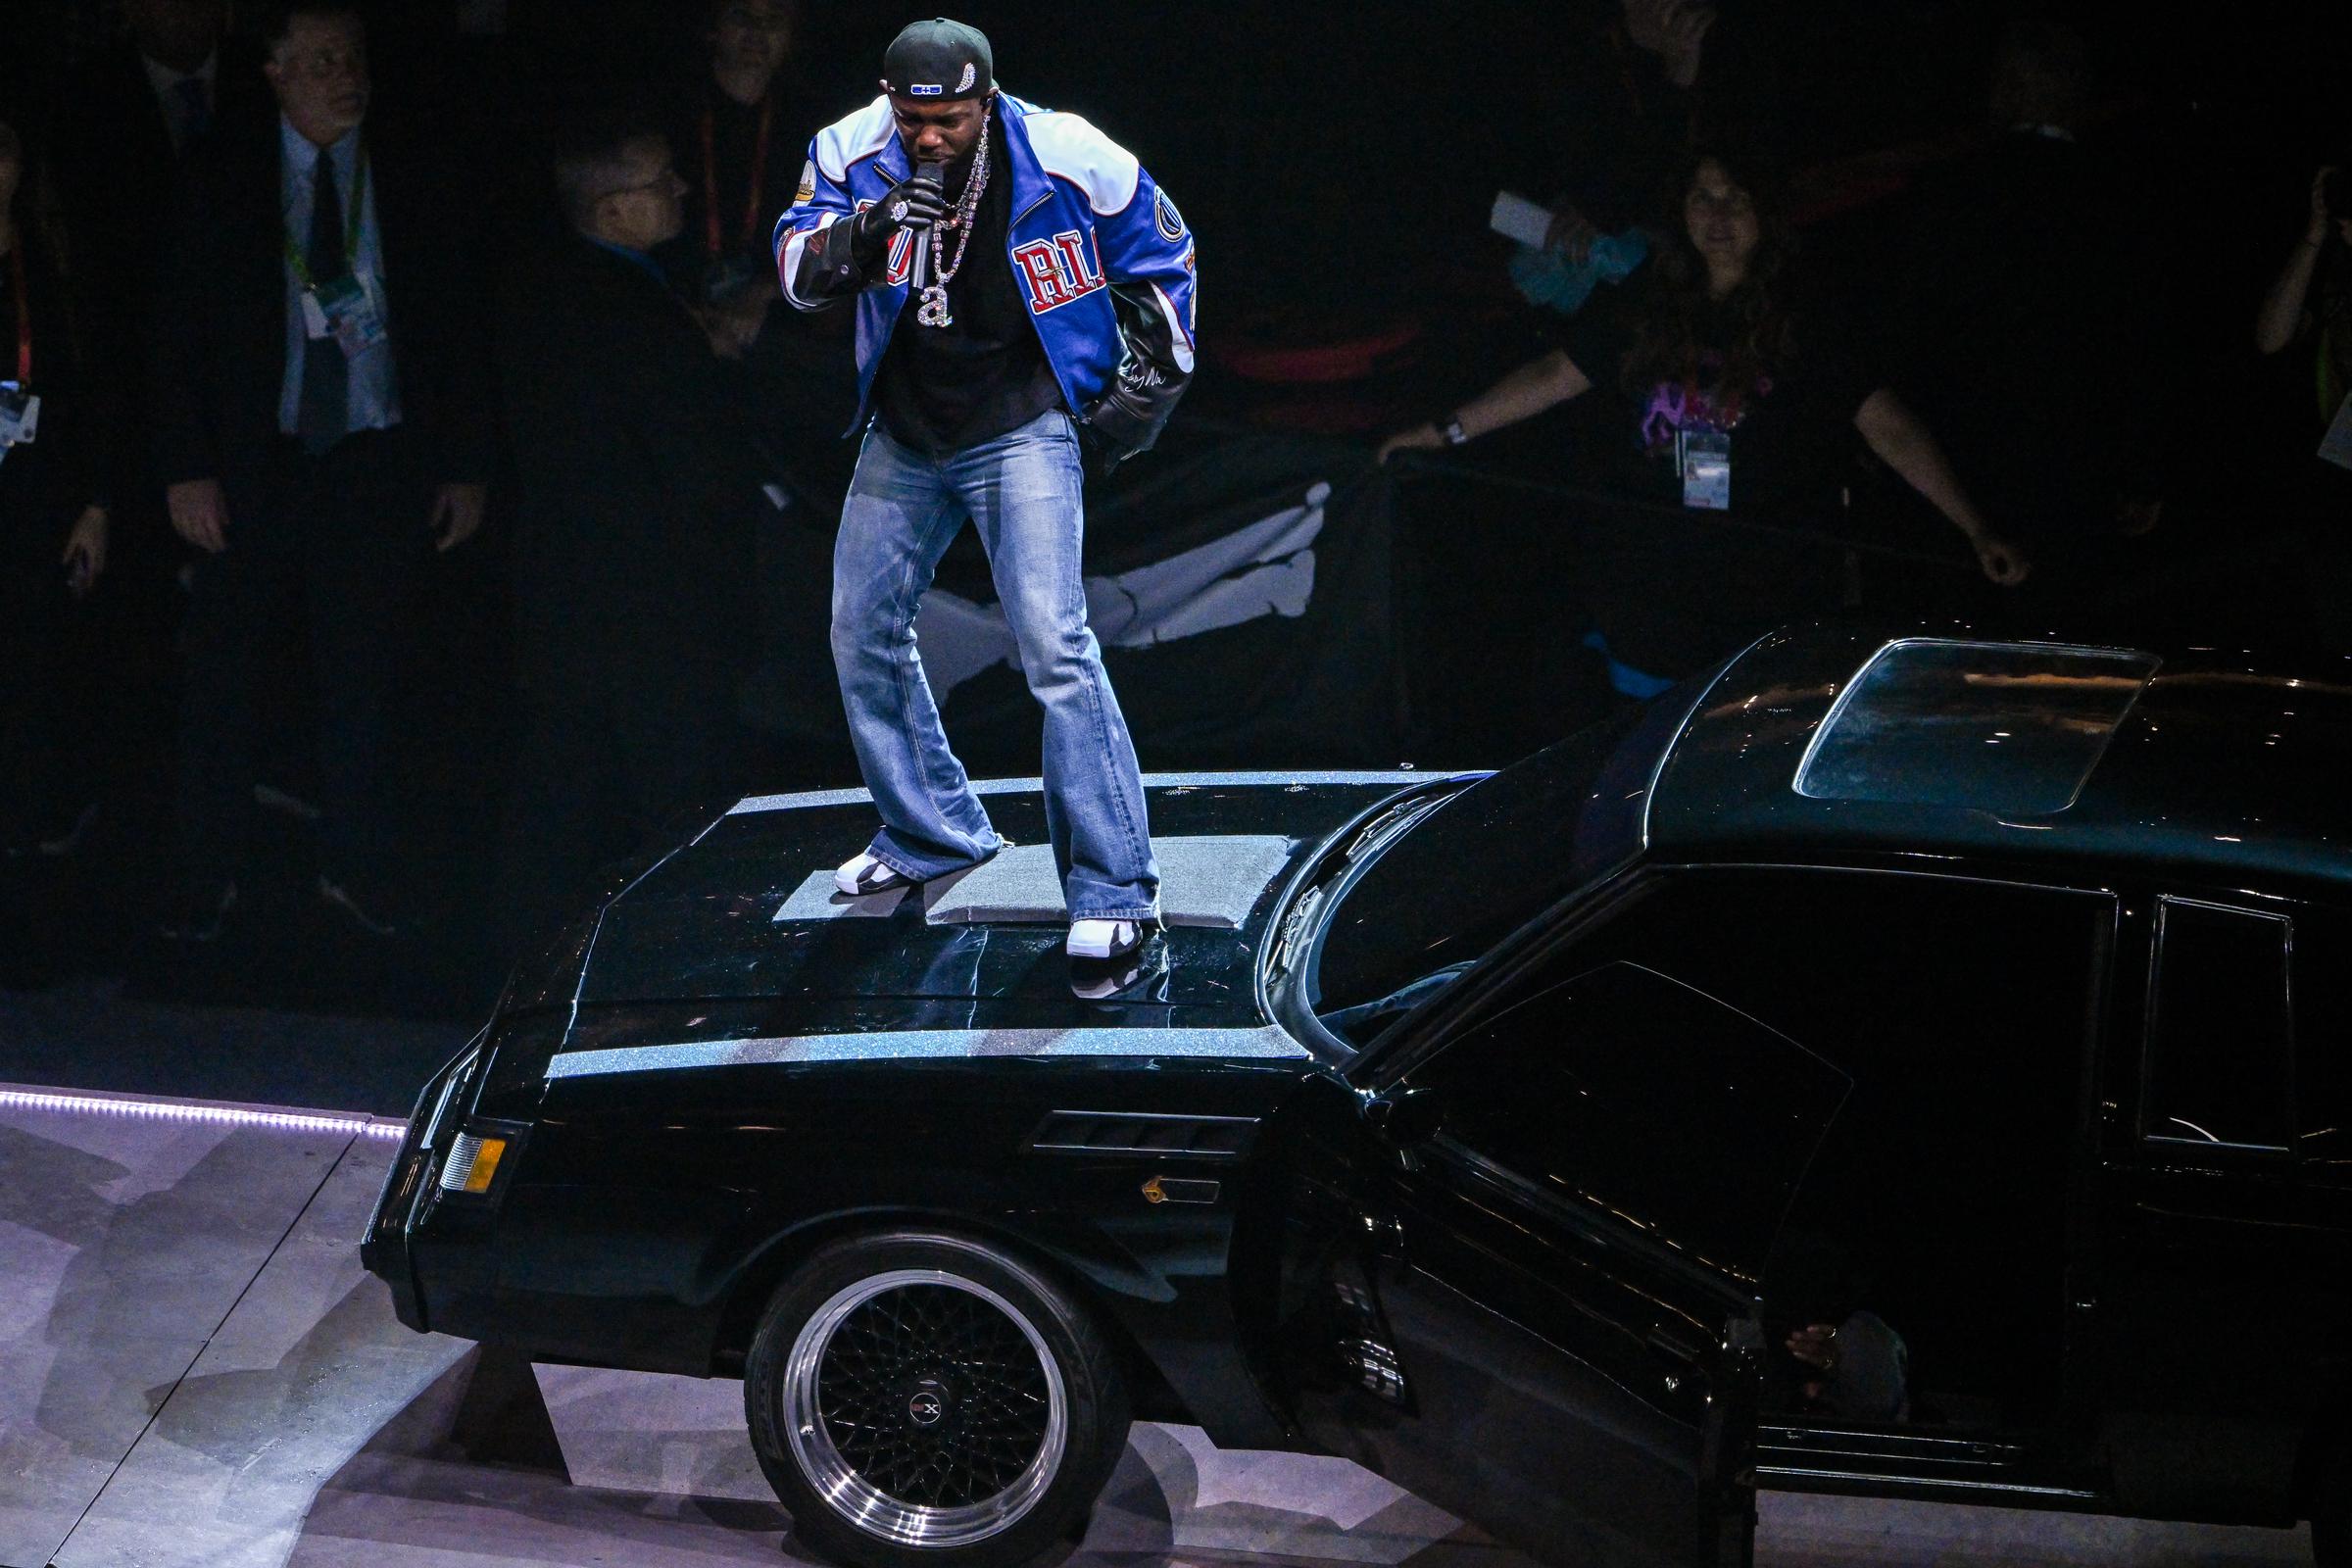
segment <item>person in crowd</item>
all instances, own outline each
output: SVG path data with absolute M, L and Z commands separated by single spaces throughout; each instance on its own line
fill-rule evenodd
M 178 815 L 182 879 L 162 924 L 167 936 L 206 941 L 234 905 L 252 803 L 255 713 L 267 678 L 262 660 L 276 625 L 299 609 L 308 625 L 324 810 L 318 895 L 364 930 L 390 935 L 392 860 L 386 830 L 387 708 L 425 545 L 454 550 L 479 528 L 492 454 L 472 224 L 424 157 L 368 129 L 371 85 L 363 21 L 347 0 L 291 0 L 262 28 L 263 72 L 279 113 L 241 135 L 222 134 L 187 167 L 165 243 L 172 262 L 161 277 L 156 363 L 156 453 L 173 529 L 198 551 L 187 612 Z
M 2311 178 L 2305 220 L 2256 314 L 2254 346 L 2266 359 L 2297 354 L 2303 362 L 2294 382 L 2311 397 L 2299 446 L 2318 455 L 2295 466 L 2285 492 L 2301 525 L 2295 560 L 2310 640 L 2329 653 L 2352 646 L 2352 147 L 2341 161 L 2320 168 Z
M 791 156 L 817 118 L 810 108 L 819 98 L 801 44 L 804 16 L 801 0 L 705 0 L 702 51 L 665 114 L 669 141 L 687 187 L 681 230 L 657 253 L 672 283 L 706 321 L 721 354 L 735 363 L 721 371 L 759 439 L 766 478 L 794 488 L 834 489 L 841 483 L 838 431 L 855 410 L 856 380 L 849 312 L 808 316 L 780 309 L 767 243 L 777 218 L 793 203 L 800 164 Z
M 998 91 L 989 42 L 977 29 L 943 19 L 906 26 L 885 52 L 882 97 L 816 135 L 774 241 L 786 297 L 805 310 L 856 298 L 860 387 L 878 415 L 864 436 L 834 557 L 833 651 L 859 766 L 882 816 L 882 830 L 836 873 L 848 896 L 903 889 L 988 859 L 1003 844 L 949 746 L 915 648 L 914 617 L 940 559 L 968 514 L 979 529 L 1031 690 L 1046 710 L 1043 769 L 1049 828 L 1072 922 L 1066 946 L 1074 958 L 1112 959 L 1140 949 L 1157 913 L 1158 887 L 1135 752 L 1087 618 L 1079 554 L 1083 530 L 1081 430 L 1107 464 L 1152 445 L 1193 370 L 1194 240 L 1175 205 L 1131 156 L 1079 117 L 1030 107 Z
M 101 795 L 136 795 L 169 773 L 172 746 L 175 651 L 183 599 L 174 579 L 187 555 L 167 522 L 162 481 L 153 468 L 153 299 L 166 248 L 156 242 L 159 218 L 169 212 L 177 170 L 207 142 L 220 120 L 252 119 L 268 109 L 259 65 L 247 45 L 226 35 L 224 0 L 129 0 L 121 8 L 125 30 L 64 75 L 52 107 L 53 188 L 65 251 L 72 261 L 68 281 L 77 332 L 91 365 L 104 367 L 102 437 L 94 451 L 115 521 L 115 567 L 107 596 L 92 606 L 106 648 L 102 679 L 94 679 L 83 715 Z
M 57 99 L 55 134 L 62 220 L 73 257 L 76 311 L 95 352 L 121 372 L 123 406 L 117 483 L 146 491 L 145 400 L 150 311 L 160 251 L 154 233 L 157 215 L 168 212 L 180 161 L 209 139 L 220 114 L 258 109 L 256 64 L 232 47 L 224 70 L 224 0 L 126 0 L 127 35 L 75 70 Z
M 2352 396 L 2352 158 L 2341 164 L 2322 166 L 2311 178 L 2306 221 L 2261 304 L 2255 322 L 2255 344 L 2261 355 L 2277 356 L 2299 344 L 2308 344 L 2313 355 L 2318 416 L 2323 425 L 2332 423 Z
M 1986 578 L 2006 586 L 2026 577 L 2028 560 L 1978 513 L 1932 434 L 1879 379 L 1835 314 L 1801 309 L 1792 297 L 1794 238 L 1773 181 L 1729 154 L 1693 153 L 1674 184 L 1676 219 L 1640 289 L 1560 326 L 1563 345 L 1513 371 L 1446 416 L 1389 437 L 1378 457 L 1457 446 L 1592 392 L 1610 404 L 1602 441 L 1623 493 L 1743 520 L 1804 525 L 1834 504 L 1854 434 L 1964 534 Z M 1729 526 L 1708 530 L 1703 549 L 1679 548 L 1639 520 L 1598 530 L 1587 573 L 1619 690 L 1647 696 L 1727 653 L 1771 624 L 1836 604 L 1807 553 L 1769 533 Z
M 1779 92 L 1760 29 L 1729 19 L 1704 0 L 1585 0 L 1541 20 L 1549 35 L 1567 34 L 1552 99 L 1564 121 L 1556 134 L 1539 140 L 1559 161 L 1524 174 L 1549 188 L 1554 220 L 1544 249 L 1571 267 L 1581 267 L 1600 239 L 1637 232 L 1651 220 L 1655 191 L 1695 139 L 1749 145 L 1771 129 Z
M 765 249 L 768 230 L 793 197 L 792 127 L 804 119 L 791 82 L 778 79 L 792 54 L 798 0 L 719 0 L 710 8 L 709 66 L 673 118 L 670 143 L 687 185 L 681 229 L 659 249 L 658 258 L 681 293 L 708 309 L 741 353 L 756 341 L 777 297 Z
M 501 313 L 500 378 L 518 480 L 515 627 L 526 735 L 510 806 L 507 879 L 518 937 L 585 894 L 587 877 L 709 794 L 727 774 L 751 559 L 747 509 L 759 496 L 721 382 L 712 338 L 664 279 L 655 254 L 681 230 L 687 190 L 661 133 L 622 122 L 589 122 L 569 132 L 554 163 L 558 194 L 570 233 L 544 266 L 520 270 Z
M 88 780 L 80 775 L 61 710 L 72 601 L 89 593 L 106 570 L 111 525 L 93 454 L 100 440 L 58 270 L 37 225 L 25 217 L 26 148 L 12 122 L 0 118 L 0 855 L 67 854 L 86 821 Z
M 1972 460 L 1972 484 L 1986 509 L 2014 524 L 2035 564 L 2033 596 L 2081 613 L 2130 567 L 2133 548 L 2119 542 L 2156 527 L 2163 509 L 2164 346 L 2175 338 L 2155 244 L 2141 217 L 2150 206 L 2130 177 L 2082 140 L 2095 80 L 2088 41 L 2070 25 L 2040 18 L 2013 24 L 2001 38 L 1988 93 L 1988 136 L 1975 151 L 1922 184 L 1900 268 L 1899 357 L 1924 417 Z
M 1718 12 L 1696 0 L 1592 0 L 1565 12 L 1570 42 L 1552 97 L 1567 124 L 1557 142 L 1570 150 L 1561 167 L 1526 170 L 1536 188 L 1550 190 L 1551 223 L 1540 244 L 1516 246 L 1508 267 L 1512 281 L 1529 303 L 1567 315 L 1577 314 L 1598 285 L 1620 283 L 1647 259 L 1648 197 L 1690 138 L 1698 70 Z M 1545 17 L 1546 26 L 1561 26 L 1559 17 Z

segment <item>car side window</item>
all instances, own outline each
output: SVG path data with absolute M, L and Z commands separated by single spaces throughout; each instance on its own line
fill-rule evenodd
M 2068 1174 L 2083 1130 L 2083 1102 L 2117 909 L 2113 896 L 1894 871 L 1687 866 L 1653 873 L 1637 896 L 1593 913 L 1549 970 L 1521 982 L 1522 1008 L 1472 1022 L 1451 1052 L 1408 1072 L 1446 1071 L 1446 1126 L 1488 1156 L 1586 1208 L 1613 1209 L 1675 1243 L 1744 1270 L 1758 1237 L 1778 1233 L 1758 1277 L 1770 1341 L 1865 1313 L 1901 1344 L 1906 1375 L 1878 1382 L 1875 1405 L 1833 1391 L 1818 1403 L 1792 1351 L 1774 1349 L 1768 1408 L 1901 1419 L 1938 1429 L 1995 1430 L 2044 1409 L 2062 1386 Z M 1782 1097 L 1824 1064 L 1850 1081 L 1783 1213 L 1787 1175 L 1811 1131 Z M 1622 1042 L 1606 1056 L 1587 1051 L 1587 1039 Z
M 2288 977 L 2293 926 L 2284 916 L 2169 898 L 2159 904 L 2156 955 L 2151 982 L 2142 1101 L 2142 1135 L 2150 1141 L 2281 1152 L 2292 1150 L 2294 1024 Z
M 1543 978 L 1411 1072 L 1408 1081 L 1446 1095 L 1446 1135 L 1465 1149 L 1560 1199 L 1605 1211 L 1704 1263 L 1752 1281 L 1757 1276 L 1807 1162 L 1846 1092 L 1845 1076 L 1797 1044 L 1698 991 L 1640 964 L 1616 960 L 1558 979 Z

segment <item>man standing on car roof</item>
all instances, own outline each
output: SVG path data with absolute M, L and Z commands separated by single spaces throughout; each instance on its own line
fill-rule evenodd
M 977 524 L 1029 685 L 1045 710 L 1043 772 L 1048 822 L 1070 916 L 1069 954 L 1111 958 L 1137 948 L 1156 916 L 1158 888 L 1135 752 L 1088 622 L 1081 567 L 1083 450 L 1102 468 L 1151 446 L 1194 369 L 1194 243 L 1180 213 L 1134 158 L 1078 116 L 1045 110 L 998 91 L 989 41 L 972 26 L 943 19 L 909 24 L 885 51 L 882 97 L 818 133 L 773 241 L 784 294 L 798 309 L 816 310 L 856 294 L 862 444 L 835 553 L 832 644 L 856 750 L 884 824 L 867 849 L 838 869 L 837 886 L 852 897 L 903 888 L 983 861 L 1004 846 L 946 738 L 915 646 L 913 623 L 940 558 L 967 515 Z

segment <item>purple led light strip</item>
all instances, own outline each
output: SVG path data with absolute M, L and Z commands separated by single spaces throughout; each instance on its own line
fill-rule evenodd
M 329 1132 L 397 1140 L 405 1132 L 405 1122 L 355 1114 L 84 1091 L 74 1092 L 0 1085 L 0 1109 L 19 1108 L 101 1114 L 148 1119 L 237 1126 L 261 1126 L 295 1131 Z

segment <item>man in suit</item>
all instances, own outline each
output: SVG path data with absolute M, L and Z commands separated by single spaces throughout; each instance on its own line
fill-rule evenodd
M 384 802 L 387 700 L 408 625 L 406 604 L 428 535 L 446 552 L 479 527 L 492 454 L 477 301 L 482 284 L 466 229 L 422 162 L 366 128 L 370 90 L 364 26 L 349 0 L 292 0 L 263 29 L 264 72 L 279 113 L 250 135 L 220 134 L 184 172 L 159 292 L 156 453 L 173 529 L 199 551 L 188 610 L 178 813 L 183 880 L 163 924 L 167 936 L 204 941 L 234 906 L 252 801 L 255 713 L 273 621 L 300 609 L 306 620 L 319 718 L 317 740 L 324 811 L 318 894 L 367 931 L 389 935 Z
M 500 377 L 518 479 L 516 660 L 526 716 L 510 819 L 507 878 L 517 936 L 586 894 L 588 875 L 727 781 L 738 666 L 749 646 L 750 510 L 759 500 L 749 442 L 724 395 L 713 341 L 726 327 L 699 319 L 667 284 L 653 253 L 679 231 L 685 188 L 662 135 L 615 122 L 576 127 L 558 152 L 555 182 L 569 233 L 541 265 L 515 270 L 513 298 L 501 306 Z
M 159 247 L 153 242 L 156 216 L 168 210 L 180 161 L 206 142 L 221 113 L 236 113 L 237 86 L 258 71 L 232 48 L 223 71 L 223 0 L 127 0 L 128 35 L 76 70 L 57 97 L 54 132 L 61 212 L 72 264 L 77 317 L 96 356 L 116 373 L 122 422 L 133 426 L 115 455 L 115 484 L 137 487 L 147 468 L 144 433 L 146 349 Z M 248 87 L 243 108 L 250 113 L 257 95 Z
M 224 36 L 224 0 L 125 0 L 125 34 L 65 74 L 51 100 L 50 143 L 73 316 L 93 374 L 89 384 L 95 473 L 113 518 L 110 591 L 92 604 L 90 633 L 106 647 L 103 670 L 82 660 L 73 667 L 88 671 L 80 698 L 98 798 L 133 793 L 170 770 L 176 636 L 183 602 L 173 577 L 186 557 L 166 523 L 163 487 L 152 466 L 152 303 L 163 247 L 155 242 L 159 215 L 168 211 L 178 169 L 222 119 L 251 118 L 268 100 L 250 48 Z

